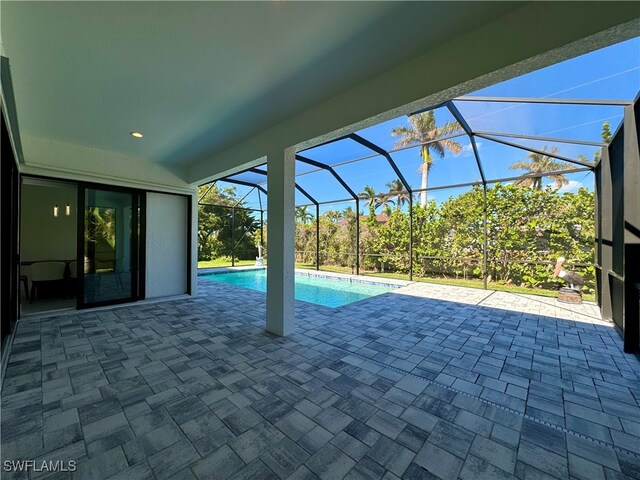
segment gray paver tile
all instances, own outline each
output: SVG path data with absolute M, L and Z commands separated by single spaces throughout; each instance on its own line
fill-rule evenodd
M 515 480 L 516 477 L 495 466 L 495 465 L 472 455 L 469 455 L 460 473 L 460 480 Z
M 268 423 L 263 422 L 240 435 L 234 440 L 230 442 L 230 445 L 244 462 L 248 463 L 276 443 L 286 437 L 277 429 Z
M 77 469 L 73 474 L 73 478 L 93 480 L 94 479 L 103 479 L 116 474 L 128 468 L 128 464 L 124 454 L 120 446 L 92 458 L 81 462 L 77 465 Z
M 199 480 L 223 480 L 227 478 L 244 467 L 244 463 L 229 446 L 225 445 L 193 464 L 192 469 L 193 472 Z
M 331 444 L 326 444 L 307 461 L 305 465 L 322 480 L 333 480 L 343 478 L 356 463 L 355 461 Z
M 478 435 L 477 435 L 473 442 L 469 453 L 482 460 L 484 460 L 508 473 L 513 474 L 515 470 L 517 452 L 498 443 Z
M 519 444 L 517 460 L 518 460 L 557 478 L 564 478 L 568 477 L 568 467 L 566 457 L 558 455 L 533 444 L 523 440 Z
M 586 303 L 568 310 L 551 299 L 417 283 L 402 287 L 403 296 L 392 293 L 336 309 L 297 303 L 296 334 L 284 339 L 264 335 L 264 294 L 201 279 L 201 297 L 64 314 L 40 320 L 24 319 L 20 322 L 2 393 L 2 456 L 72 459 L 81 463 L 88 477 L 115 473 L 116 478 L 167 477 L 192 480 L 214 471 L 231 478 L 338 478 L 431 479 L 437 476 L 469 478 L 587 478 L 617 480 L 640 477 L 640 462 L 634 456 L 523 417 L 492 402 L 598 440 L 635 452 L 640 434 L 640 364 L 636 358 L 621 353 L 620 341 L 610 325 L 597 320 L 597 309 Z M 111 457 L 113 461 L 99 469 L 97 459 Z M 379 362 L 415 373 L 410 376 Z M 238 299 L 246 303 L 247 309 L 237 310 Z
M 171 478 L 196 461 L 201 458 L 193 446 L 187 440 L 183 440 L 156 453 L 147 459 L 156 477 L 160 479 Z
M 415 456 L 414 452 L 404 447 L 398 443 L 388 438 L 383 436 L 366 455 L 371 458 L 391 472 L 400 477 L 401 477 Z
M 280 442 L 267 450 L 260 458 L 264 464 L 268 467 L 280 478 L 286 478 L 294 472 L 309 458 L 309 454 L 290 439 L 286 438 Z
M 427 442 L 422 449 L 418 453 L 415 458 L 415 463 L 432 473 L 443 480 L 452 480 L 457 479 L 463 465 L 463 461 L 459 458 L 431 443 Z
M 366 422 L 366 425 L 374 429 L 390 438 L 395 439 L 407 424 L 407 423 L 383 411 L 379 411 Z

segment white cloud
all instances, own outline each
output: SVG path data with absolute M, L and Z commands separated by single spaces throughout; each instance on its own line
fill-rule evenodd
M 472 144 L 470 143 L 468 144 L 463 145 L 461 154 L 462 153 L 464 154 L 468 153 L 472 153 L 473 151 Z M 482 142 L 478 141 L 476 141 L 476 146 L 478 150 L 480 150 L 482 145 Z
M 585 186 L 580 182 L 575 180 L 569 180 L 569 182 L 567 185 L 563 185 L 559 190 L 558 188 L 558 193 L 576 193 L 579 189 L 580 188 Z

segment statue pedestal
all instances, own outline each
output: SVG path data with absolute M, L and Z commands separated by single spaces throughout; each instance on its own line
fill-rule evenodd
M 559 289 L 557 300 L 563 303 L 578 304 L 582 304 L 582 294 L 576 290 L 566 287 L 564 287 Z

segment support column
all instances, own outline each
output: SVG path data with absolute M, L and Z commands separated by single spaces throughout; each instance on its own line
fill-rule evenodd
M 409 281 L 413 281 L 413 193 L 409 191 L 409 244 L 408 248 L 409 256 Z
M 282 336 L 292 334 L 294 330 L 294 247 L 295 229 L 294 225 L 295 215 L 295 152 L 292 148 L 279 152 L 273 152 L 267 156 L 267 189 L 269 193 L 268 210 L 267 236 L 269 245 L 267 288 L 266 328 L 269 332 Z
M 483 180 L 483 288 L 486 290 L 488 287 L 488 246 L 487 223 L 487 184 Z
M 319 239 L 320 231 L 320 212 L 319 205 L 317 202 L 315 206 L 316 214 L 316 226 L 315 224 L 316 232 L 315 253 L 316 267 L 317 272 L 320 266 L 320 256 L 319 247 L 320 237 Z
M 231 266 L 234 267 L 235 265 L 235 209 L 236 208 L 232 207 L 232 212 L 231 233 L 231 243 L 232 247 L 231 256 Z

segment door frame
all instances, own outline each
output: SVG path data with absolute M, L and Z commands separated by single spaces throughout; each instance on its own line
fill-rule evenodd
M 76 306 L 77 310 L 113 305 L 124 303 L 129 303 L 144 299 L 144 293 L 145 263 L 139 260 L 145 256 L 143 250 L 146 243 L 146 232 L 141 226 L 140 218 L 146 218 L 146 204 L 140 199 L 146 196 L 146 192 L 140 189 L 79 181 L 77 185 L 77 200 L 78 204 L 77 213 L 77 264 L 78 268 L 76 294 Z M 128 194 L 132 195 L 131 226 L 132 235 L 131 240 L 131 295 L 126 298 L 87 303 L 84 299 L 85 290 L 84 280 L 85 276 L 84 267 L 84 246 L 86 189 L 101 190 Z
M 21 187 L 20 174 L 13 147 L 11 142 L 9 128 L 3 107 L 1 114 L 2 131 L 1 146 L 2 151 L 0 175 L 2 181 L 0 186 L 1 198 L 1 226 L 2 236 L 1 268 L 2 284 L 0 306 L 0 320 L 1 324 L 0 353 L 2 357 L 0 378 L 3 378 L 3 373 L 6 366 L 6 353 L 11 342 L 11 338 L 20 315 L 20 265 L 19 242 L 20 192 Z
M 84 195 L 84 188 L 92 188 L 117 191 L 134 192 L 138 195 L 139 202 L 137 209 L 133 209 L 138 218 L 139 235 L 137 237 L 138 244 L 136 250 L 136 262 L 138 266 L 137 279 L 132 278 L 137 289 L 136 298 L 103 302 L 99 304 L 81 305 L 80 301 L 85 293 L 80 291 L 81 279 L 79 278 L 75 290 L 77 310 L 96 307 L 135 302 L 146 299 L 146 213 L 147 193 L 156 193 L 186 197 L 188 206 L 187 211 L 187 251 L 185 252 L 187 269 L 187 294 L 191 296 L 193 289 L 191 273 L 198 265 L 193 266 L 192 257 L 193 250 L 192 241 L 193 213 L 193 196 L 188 194 L 164 191 L 156 189 L 148 189 L 120 186 L 108 184 L 63 178 L 44 175 L 18 172 L 18 186 L 22 186 L 22 178 L 33 178 L 52 181 L 63 182 L 76 185 L 78 207 L 76 213 L 78 217 L 76 227 L 76 258 L 78 266 L 83 265 L 82 253 L 79 242 L 83 241 L 84 223 L 84 215 L 80 208 L 80 195 Z M 18 227 L 15 235 L 17 240 L 21 232 L 20 215 L 17 216 Z M 18 195 L 18 209 L 21 203 L 21 197 Z M 19 257 L 16 264 L 20 265 Z M 15 297 L 17 303 L 19 297 Z

